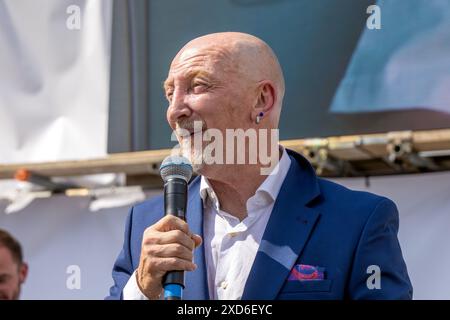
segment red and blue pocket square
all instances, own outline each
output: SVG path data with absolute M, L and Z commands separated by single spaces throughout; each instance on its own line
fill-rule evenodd
M 301 281 L 320 280 L 324 280 L 325 278 L 325 268 L 316 266 L 301 264 L 296 264 L 292 269 L 289 275 L 288 280 L 289 281 Z

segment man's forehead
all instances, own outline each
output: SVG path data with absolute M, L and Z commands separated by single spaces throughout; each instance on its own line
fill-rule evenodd
M 172 84 L 174 78 L 181 78 L 186 79 L 194 77 L 201 77 L 212 78 L 223 77 L 228 73 L 232 73 L 233 70 L 237 70 L 236 67 L 225 53 L 214 50 L 203 51 L 191 51 L 176 57 L 172 63 L 168 73 L 167 81 L 165 81 L 165 86 Z
M 9 249 L 3 246 L 0 246 L 0 269 L 3 270 L 8 267 L 12 264 L 16 264 Z
M 166 88 L 170 86 L 173 86 L 174 77 L 179 77 L 183 79 L 188 79 L 196 77 L 213 78 L 214 78 L 212 74 L 206 70 L 205 70 L 201 68 L 190 68 L 179 72 L 178 74 L 171 73 L 170 72 L 168 77 L 164 82 L 164 87 Z
M 225 46 L 213 46 L 209 45 L 209 46 L 192 47 L 184 48 L 179 52 L 172 62 L 169 73 L 175 73 L 183 69 L 198 67 L 198 68 L 209 69 L 210 72 L 217 68 L 224 67 L 228 68 L 233 65 L 233 55 Z
M 197 41 L 193 40 L 182 48 L 177 54 L 174 60 L 183 60 L 188 59 L 192 56 L 200 55 L 204 55 L 205 57 L 212 58 L 216 57 L 222 60 L 229 58 L 231 58 L 232 52 L 232 47 L 229 43 L 214 41 Z

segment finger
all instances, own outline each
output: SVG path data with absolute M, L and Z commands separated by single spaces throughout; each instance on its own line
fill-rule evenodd
M 195 244 L 195 248 L 199 247 L 200 246 L 202 242 L 202 238 L 198 235 L 196 234 L 192 234 L 192 236 L 191 237 Z
M 169 244 L 176 243 L 180 244 L 184 246 L 191 251 L 194 249 L 194 244 L 195 244 L 193 239 L 185 233 L 179 230 L 174 230 L 166 232 L 161 232 L 158 240 L 158 244 L 162 245 L 165 244 Z
M 155 264 L 155 268 L 159 270 L 167 272 L 168 271 L 193 271 L 198 267 L 191 261 L 190 261 L 183 259 L 171 257 L 172 258 L 158 258 L 158 259 L 154 261 Z
M 164 232 L 172 230 L 180 230 L 187 234 L 190 234 L 189 228 L 187 223 L 181 219 L 175 216 L 170 215 L 166 215 L 155 224 L 151 227 L 154 229 L 159 231 Z
M 152 246 L 151 251 L 155 257 L 167 258 L 174 257 L 186 260 L 192 262 L 193 258 L 193 251 L 189 249 L 182 245 L 175 243 L 171 243 L 173 244 L 160 245 L 156 245 Z

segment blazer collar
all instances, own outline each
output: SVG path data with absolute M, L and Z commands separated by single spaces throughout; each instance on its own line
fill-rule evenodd
M 185 288 L 183 294 L 185 300 L 205 300 L 209 299 L 209 295 L 207 281 L 207 271 L 204 250 L 204 244 L 202 243 L 199 247 L 194 250 L 194 261 L 197 265 L 197 269 L 195 271 L 185 272 Z M 200 177 L 196 177 L 188 186 L 188 200 L 186 216 L 186 220 L 192 233 L 200 235 L 203 240 L 203 206 L 202 201 L 199 195 L 200 189 Z
M 271 300 L 276 297 L 288 275 L 302 251 L 320 215 L 317 211 L 307 206 L 310 202 L 320 195 L 320 190 L 314 170 L 306 159 L 300 155 L 289 150 L 292 162 L 289 170 L 276 201 L 247 281 L 242 298 L 243 300 L 264 299 Z

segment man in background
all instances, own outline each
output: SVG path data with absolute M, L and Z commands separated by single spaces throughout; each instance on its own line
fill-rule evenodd
M 25 281 L 28 271 L 28 265 L 23 260 L 23 256 L 20 243 L 9 233 L 7 231 L 0 229 L 0 300 L 19 300 L 21 286 Z

